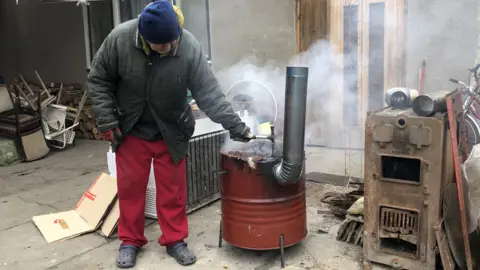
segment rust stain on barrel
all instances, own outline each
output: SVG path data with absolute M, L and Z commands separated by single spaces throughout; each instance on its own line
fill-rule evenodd
M 222 154 L 222 168 L 229 173 L 222 175 L 222 225 L 223 239 L 232 245 L 242 248 L 256 250 L 278 249 L 280 245 L 280 237 L 283 233 L 285 247 L 294 245 L 302 241 L 307 236 L 306 211 L 305 177 L 295 185 L 285 187 L 277 184 L 272 175 L 267 173 L 271 169 L 262 170 L 259 163 L 255 170 L 248 166 L 248 162 Z

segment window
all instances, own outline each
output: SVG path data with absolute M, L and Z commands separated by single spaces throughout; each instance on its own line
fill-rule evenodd
M 379 2 L 381 3 L 373 3 L 369 5 L 369 48 L 368 87 L 368 111 L 375 111 L 384 108 L 384 71 L 385 49 L 385 3 Z
M 358 17 L 359 10 L 358 5 L 348 5 L 344 7 L 344 35 L 343 39 L 344 41 L 343 54 L 348 57 L 344 60 L 344 99 L 343 103 L 344 119 L 344 125 L 349 126 L 357 126 L 358 110 L 357 111 L 358 96 L 358 64 L 359 44 Z

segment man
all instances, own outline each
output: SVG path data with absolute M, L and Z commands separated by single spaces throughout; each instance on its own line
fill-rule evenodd
M 188 237 L 188 226 L 186 212 L 186 172 L 185 159 L 189 140 L 194 133 L 195 122 L 191 109 L 187 102 L 187 87 L 200 108 L 215 122 L 221 123 L 233 139 L 246 142 L 253 138 L 249 128 L 241 120 L 226 100 L 199 43 L 192 34 L 182 28 L 183 14 L 167 0 L 160 0 L 148 5 L 139 18 L 124 23 L 115 28 L 106 39 L 92 61 L 92 67 L 87 79 L 87 86 L 92 100 L 98 128 L 112 143 L 112 148 L 116 155 L 118 190 L 120 213 L 118 236 L 122 242 L 116 264 L 121 268 L 129 268 L 135 266 L 138 249 L 147 243 L 144 233 L 144 215 L 146 191 L 152 159 L 156 183 L 157 209 L 158 220 L 163 234 L 158 240 L 159 244 L 166 247 L 167 253 L 183 266 L 195 263 L 196 257 L 183 240 Z

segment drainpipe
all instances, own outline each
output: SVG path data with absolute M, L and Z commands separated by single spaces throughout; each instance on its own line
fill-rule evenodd
M 118 26 L 121 22 L 121 18 L 120 5 L 119 0 L 112 0 L 112 9 L 113 21 L 114 27 Z
M 274 176 L 279 184 L 284 185 L 296 184 L 302 176 L 304 168 L 305 156 L 304 148 L 305 138 L 306 105 L 307 101 L 308 75 L 308 67 L 287 67 L 286 74 L 286 85 L 284 121 L 283 155 L 281 163 L 277 164 L 273 169 Z
M 84 32 L 85 50 L 87 72 L 91 69 L 91 62 L 92 58 L 91 53 L 91 49 L 90 30 L 89 17 L 90 15 L 88 10 L 88 6 L 86 4 L 82 4 L 82 15 Z

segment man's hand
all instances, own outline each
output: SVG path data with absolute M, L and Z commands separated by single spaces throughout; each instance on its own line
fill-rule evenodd
M 244 142 L 246 143 L 255 138 L 255 136 L 254 134 L 250 132 L 250 128 L 248 127 L 247 126 L 243 132 L 244 133 L 238 134 L 230 133 L 230 138 L 235 141 Z
M 105 132 L 101 133 L 103 138 L 108 141 L 112 143 L 119 141 L 122 137 L 122 136 L 121 132 L 119 128 L 117 128 L 113 130 L 109 130 Z

